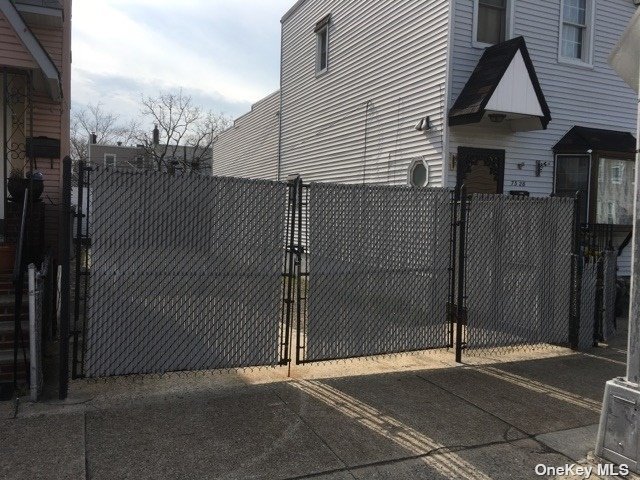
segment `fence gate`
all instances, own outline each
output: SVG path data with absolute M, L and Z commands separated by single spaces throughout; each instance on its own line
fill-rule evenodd
M 303 188 L 302 196 L 308 215 L 302 214 L 303 263 L 301 307 L 297 324 L 297 363 L 302 363 L 448 347 L 452 346 L 452 333 L 447 311 L 451 270 L 453 208 L 451 191 L 443 189 L 425 189 L 385 186 L 344 185 L 313 183 Z
M 77 218 L 74 374 L 89 377 L 202 370 L 279 364 L 286 361 L 281 346 L 289 338 L 281 321 L 283 246 L 288 203 L 288 188 L 286 183 L 197 176 L 173 176 L 154 172 L 135 173 L 112 171 L 100 168 L 89 169 L 82 165 L 79 174 L 78 204 L 81 210 Z M 88 195 L 88 208 L 83 212 L 83 195 Z M 84 282 L 87 291 L 80 294 Z
M 462 348 L 468 354 L 489 353 L 512 348 L 554 344 L 566 346 L 569 342 L 572 295 L 572 265 L 575 243 L 575 200 L 570 198 L 529 198 L 492 195 L 462 196 L 466 232 L 460 256 L 463 260 L 464 281 L 460 283 L 463 293 L 458 295 L 459 314 L 458 359 Z
M 441 348 L 455 348 L 456 357 L 543 345 L 586 346 L 598 333 L 605 337 L 612 329 L 615 292 L 602 278 L 615 278 L 615 255 L 602 256 L 596 263 L 585 263 L 577 245 L 576 199 L 564 198 L 529 198 L 456 193 L 446 189 L 312 183 L 306 185 L 299 177 L 286 182 L 112 171 L 87 167 L 80 161 L 77 187 L 70 193 L 76 202 L 73 325 L 73 377 L 102 377 L 120 375 L 222 369 L 290 363 L 294 353 L 297 364 Z M 601 304 L 591 301 L 602 284 Z

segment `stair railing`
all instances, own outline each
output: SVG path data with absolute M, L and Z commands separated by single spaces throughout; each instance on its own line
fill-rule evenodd
M 28 211 L 28 205 L 30 194 L 30 185 L 28 185 L 24 193 L 22 211 L 17 241 L 16 253 L 12 278 L 14 289 L 14 334 L 13 385 L 14 393 L 17 389 L 18 381 L 18 350 L 22 346 L 23 357 L 27 379 L 27 383 L 29 380 L 29 369 L 27 369 L 26 347 L 25 347 L 22 329 L 22 312 L 24 277 L 24 248 L 26 233 L 26 223 Z

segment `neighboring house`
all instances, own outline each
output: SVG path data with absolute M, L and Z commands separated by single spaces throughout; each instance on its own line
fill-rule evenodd
M 233 126 L 218 135 L 213 144 L 213 174 L 221 176 L 235 176 L 273 180 L 277 180 L 279 126 L 280 92 L 276 92 L 252 105 L 251 111 L 235 120 Z
M 158 170 L 158 163 L 152 151 L 144 146 L 103 145 L 90 142 L 88 149 L 88 163 L 95 165 L 113 168 L 124 171 Z M 196 172 L 200 174 L 209 176 L 211 172 L 211 149 L 204 149 L 199 147 L 185 146 L 169 147 L 163 161 L 163 171 L 173 167 L 177 173 L 184 171 L 189 173 Z M 155 147 L 158 157 L 164 150 L 163 144 Z M 190 166 L 185 169 L 185 163 Z
M 58 244 L 59 206 L 61 202 L 61 158 L 69 154 L 70 132 L 71 0 L 2 0 L 0 4 L 0 82 L 3 94 L 0 98 L 3 114 L 0 118 L 0 136 L 2 160 L 0 164 L 0 174 L 6 179 L 12 170 L 28 171 L 31 157 L 35 168 L 44 174 L 45 223 L 45 238 L 46 246 L 55 250 Z M 0 204 L 0 218 L 3 222 L 7 213 L 8 192 L 4 180 L 1 184 L 3 200 Z
M 615 225 L 615 246 L 620 246 L 630 233 L 635 156 L 636 94 L 615 73 L 606 61 L 636 8 L 633 0 L 416 0 L 344 2 L 336 0 L 300 0 L 282 17 L 282 34 L 278 179 L 297 172 L 309 181 L 455 187 L 465 183 L 469 192 L 529 194 L 533 196 L 570 195 L 582 191 L 582 222 Z M 627 246 L 619 260 L 620 275 L 629 275 L 631 250 Z M 248 153 L 225 173 L 246 176 Z M 251 153 L 251 145 L 237 146 Z M 257 138 L 248 136 L 249 144 Z
M 91 165 L 115 168 L 119 170 L 128 171 L 153 170 L 154 166 L 152 160 L 147 157 L 144 147 L 138 146 L 106 145 L 94 144 L 90 143 L 88 149 L 88 161 Z

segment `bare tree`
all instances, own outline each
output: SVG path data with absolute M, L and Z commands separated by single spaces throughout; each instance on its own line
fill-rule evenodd
M 154 165 L 159 171 L 175 172 L 176 166 L 180 165 L 184 173 L 197 173 L 211 160 L 212 146 L 215 136 L 231 124 L 231 119 L 222 114 L 204 110 L 200 107 L 194 104 L 190 96 L 181 91 L 161 93 L 156 97 L 142 97 L 142 115 L 156 126 L 152 134 L 145 132 L 138 139 L 144 145 L 147 156 L 153 159 Z
M 96 144 L 115 144 L 120 142 L 124 145 L 131 145 L 138 136 L 139 122 L 134 119 L 127 123 L 121 122 L 119 116 L 106 110 L 100 102 L 73 111 L 71 118 L 71 156 L 75 161 L 83 160 L 87 162 L 89 154 L 88 150 L 90 134 L 96 133 Z

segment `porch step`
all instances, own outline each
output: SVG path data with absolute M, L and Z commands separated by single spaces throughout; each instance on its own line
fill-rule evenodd
M 9 382 L 13 381 L 13 351 L 9 352 L 0 352 L 0 382 Z M 20 350 L 18 358 L 18 381 L 23 382 L 26 380 L 27 369 L 28 365 L 24 361 L 22 354 Z
M 9 322 L 0 322 L 0 352 L 7 350 L 13 351 L 14 341 L 14 324 Z M 27 320 L 23 320 L 21 323 L 22 333 L 22 338 L 25 345 L 27 345 L 29 341 L 29 326 Z

